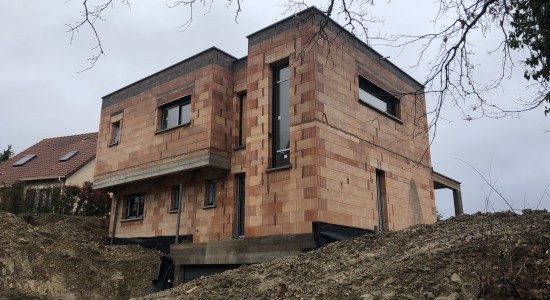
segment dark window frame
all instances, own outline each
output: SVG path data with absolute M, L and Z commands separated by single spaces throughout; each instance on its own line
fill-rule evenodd
M 126 206 L 125 219 L 128 220 L 139 219 L 143 219 L 144 215 L 145 194 L 134 194 L 136 195 L 131 195 L 127 197 L 126 202 Z M 133 213 L 133 209 L 132 208 L 134 203 L 132 202 L 137 201 L 137 209 L 135 213 Z
M 272 65 L 273 84 L 272 89 L 272 150 L 271 169 L 276 169 L 288 167 L 290 166 L 290 66 L 288 61 Z M 280 85 L 288 81 L 289 86 L 288 93 L 288 99 L 283 99 L 284 95 L 280 95 L 279 90 Z M 283 129 L 288 136 L 287 145 L 280 145 L 280 139 Z M 288 78 L 281 78 L 282 74 L 281 74 L 284 69 L 288 69 Z M 282 107 L 282 103 L 288 102 L 288 107 Z M 288 113 L 288 115 L 284 115 L 283 113 Z
M 238 148 L 242 148 L 246 147 L 246 138 L 247 124 L 246 117 L 247 111 L 246 107 L 247 97 L 247 93 L 245 92 L 238 95 L 239 99 L 239 118 L 238 131 L 237 146 Z
M 163 104 L 158 106 L 159 112 L 159 131 L 163 131 L 172 129 L 181 126 L 187 125 L 191 123 L 191 95 L 187 95 L 177 99 Z M 169 123 L 168 115 L 169 111 L 177 106 L 178 112 L 178 117 L 177 124 L 169 127 L 168 125 Z M 184 111 L 183 111 L 186 106 L 189 106 L 188 111 L 188 117 L 187 115 L 188 120 L 184 123 Z
M 171 196 L 171 202 L 170 211 L 175 212 L 173 211 L 178 211 L 180 202 L 181 193 L 179 185 L 175 185 L 177 186 L 173 186 Z
M 246 184 L 245 174 L 237 174 L 235 177 L 235 238 L 241 238 L 245 236 L 245 232 L 246 202 L 245 188 Z
M 359 89 L 358 94 L 359 102 L 370 107 L 377 111 L 381 112 L 398 120 L 399 122 L 399 106 L 400 102 L 399 98 L 391 94 L 378 86 L 364 77 L 358 74 L 359 82 Z M 382 102 L 386 105 L 386 109 L 381 108 L 376 106 L 376 104 L 366 99 L 361 99 L 361 91 L 362 91 Z
M 109 146 L 117 145 L 120 141 L 121 124 L 121 120 L 116 121 L 111 123 L 111 128 L 110 141 Z
M 386 179 L 385 172 L 377 169 L 375 173 L 376 181 L 376 199 L 378 215 L 378 230 L 382 231 L 387 230 L 386 226 L 387 220 L 387 207 L 386 200 L 387 196 L 386 185 Z
M 206 183 L 206 197 L 204 205 L 205 207 L 209 207 L 216 206 L 217 204 L 216 197 L 217 199 L 217 181 L 215 180 L 208 180 Z

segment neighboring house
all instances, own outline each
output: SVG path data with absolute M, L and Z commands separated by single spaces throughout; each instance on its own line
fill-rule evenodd
M 50 197 L 49 192 L 52 188 L 67 185 L 76 185 L 81 186 L 85 181 L 93 182 L 98 133 L 83 134 L 45 139 L 0 164 L 0 188 L 4 188 L 12 186 L 15 182 L 20 181 L 25 182 L 25 194 L 32 190 L 38 198 L 46 198 Z
M 300 50 L 325 17 L 315 8 L 311 8 L 248 36 L 248 56 L 238 59 L 216 48 L 207 50 L 103 97 L 94 187 L 113 192 L 110 236 L 113 243 L 137 242 L 162 244 L 185 240 L 191 242 L 170 246 L 176 266 L 175 282 L 179 282 L 242 264 L 255 263 L 317 247 L 321 236 L 353 236 L 359 232 L 402 229 L 415 224 L 436 222 L 436 216 L 425 102 L 422 85 L 334 22 L 329 20 L 327 30 L 332 48 L 324 44 L 313 45 L 299 58 Z

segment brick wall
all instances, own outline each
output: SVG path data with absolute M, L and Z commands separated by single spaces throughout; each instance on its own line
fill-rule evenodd
M 217 63 L 210 52 L 206 52 L 209 64 L 199 64 L 203 56 L 192 57 L 194 67 L 185 72 L 176 64 L 176 74 L 170 68 L 151 76 L 164 78 L 164 72 L 174 75 L 172 79 L 157 80 L 159 84 L 141 88 L 132 94 L 123 89 L 120 93 L 129 96 L 105 100 L 101 118 L 96 180 L 158 166 L 204 153 L 225 154 L 230 160 L 230 168 L 224 170 L 209 166 L 115 187 L 115 192 L 123 208 L 127 196 L 141 191 L 146 194 L 144 220 L 119 222 L 116 237 L 143 237 L 175 234 L 176 214 L 169 212 L 172 186 L 182 183 L 186 186 L 180 234 L 192 234 L 194 242 L 221 241 L 230 239 L 234 235 L 235 221 L 235 175 L 246 173 L 246 202 L 245 233 L 246 237 L 310 233 L 314 221 L 372 229 L 378 224 L 376 172 L 384 172 L 382 200 L 385 208 L 384 227 L 391 230 L 401 229 L 420 222 L 426 223 L 435 222 L 435 209 L 424 98 L 410 94 L 423 87 L 359 41 L 339 32 L 330 51 L 325 44 L 314 45 L 300 55 L 310 33 L 316 29 L 313 21 L 296 28 L 292 18 L 249 36 L 249 56 L 227 65 L 227 55 L 215 52 L 223 58 L 222 63 Z M 287 60 L 290 70 L 290 169 L 271 170 L 271 124 L 273 77 L 271 66 Z M 158 134 L 158 103 L 187 93 L 191 93 L 192 124 Z M 390 93 L 401 95 L 397 118 L 385 115 L 358 102 L 359 74 Z M 239 94 L 247 92 L 246 111 L 246 147 L 237 149 L 239 117 Z M 203 209 L 207 179 L 216 178 L 218 182 L 217 207 Z M 113 117 L 123 112 L 121 142 L 109 148 L 109 131 Z M 329 25 L 329 34 L 334 35 L 338 28 Z M 118 219 L 123 218 L 125 209 L 120 209 Z

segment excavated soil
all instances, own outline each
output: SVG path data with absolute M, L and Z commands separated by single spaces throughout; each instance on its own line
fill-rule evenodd
M 422 225 L 396 232 L 385 232 L 331 244 L 320 249 L 294 257 L 289 257 L 262 264 L 244 267 L 196 280 L 163 292 L 147 296 L 141 299 L 436 299 L 550 299 L 550 214 L 545 211 L 524 211 L 521 215 L 505 213 L 466 215 L 430 225 Z
M 144 295 L 156 269 L 161 253 L 136 246 L 105 246 L 108 220 L 102 218 L 65 216 L 50 214 L 30 216 L 21 218 L 9 213 L 0 213 L 0 299 L 126 299 Z
M 204 278 L 140 299 L 440 299 L 550 299 L 550 214 L 545 211 L 525 211 L 521 215 L 506 213 L 467 215 L 431 225 L 422 225 L 396 232 L 383 232 L 332 244 L 315 251 L 262 264 L 249 266 Z M 108 220 L 99 218 L 40 215 L 21 218 L 8 213 L 0 213 L 0 299 L 127 299 L 144 295 L 161 253 L 136 246 L 104 246 Z

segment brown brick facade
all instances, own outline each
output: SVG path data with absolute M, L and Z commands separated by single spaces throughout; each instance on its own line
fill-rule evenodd
M 299 55 L 311 31 L 316 29 L 314 20 L 298 26 L 291 17 L 249 36 L 248 56 L 238 60 L 215 48 L 210 49 L 107 96 L 103 100 L 95 177 L 95 187 L 112 191 L 115 195 L 111 223 L 117 237 L 175 236 L 177 215 L 171 209 L 174 187 L 183 184 L 184 192 L 179 234 L 192 236 L 193 242 L 227 241 L 235 236 L 237 218 L 236 175 L 245 173 L 245 237 L 251 237 L 311 233 L 314 221 L 370 229 L 379 225 L 377 190 L 381 190 L 384 210 L 384 229 L 397 230 L 418 223 L 435 222 L 435 209 L 428 135 L 423 133 L 427 126 L 424 98 L 411 95 L 423 87 L 365 45 L 331 23 L 329 34 L 336 35 L 332 48 L 322 44 L 313 45 L 303 56 Z M 273 65 L 286 61 L 290 66 L 290 167 L 272 169 L 273 85 Z M 359 102 L 359 75 L 400 99 L 395 117 L 389 116 Z M 167 130 L 160 130 L 160 106 L 190 94 L 190 123 Z M 136 194 L 145 194 L 142 218 L 125 220 L 127 197 Z M 239 136 L 239 99 L 246 92 L 245 147 L 237 147 Z M 216 181 L 216 205 L 205 207 L 209 179 Z M 113 119 L 121 124 L 120 139 L 117 145 L 110 145 Z M 377 171 L 382 186 L 377 189 Z

